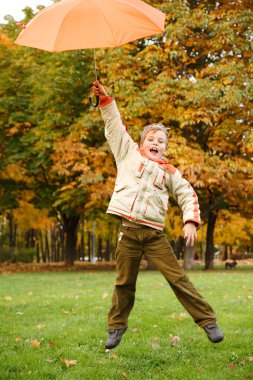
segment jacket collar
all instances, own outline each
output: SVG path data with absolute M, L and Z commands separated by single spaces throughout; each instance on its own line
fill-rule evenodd
M 152 157 L 147 154 L 139 147 L 138 150 L 141 154 L 143 157 L 147 158 L 152 161 L 154 161 L 161 165 L 163 165 L 168 164 L 168 160 L 167 158 L 163 158 L 159 159 L 159 158 Z

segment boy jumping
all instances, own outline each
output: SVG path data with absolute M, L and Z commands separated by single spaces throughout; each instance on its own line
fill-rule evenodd
M 96 80 L 93 84 L 93 94 L 100 97 L 100 109 L 105 125 L 105 135 L 116 161 L 117 169 L 117 176 L 114 191 L 107 212 L 121 218 L 122 224 L 120 230 L 116 252 L 116 282 L 112 299 L 112 305 L 108 315 L 108 337 L 105 344 L 106 349 L 112 349 L 118 345 L 128 325 L 128 317 L 133 307 L 135 298 L 136 282 L 140 263 L 143 253 L 160 270 L 174 292 L 179 301 L 192 317 L 196 324 L 203 328 L 211 342 L 217 343 L 223 340 L 224 336 L 216 324 L 216 318 L 214 312 L 209 304 L 197 291 L 177 261 L 176 257 L 163 232 L 168 205 L 169 193 L 175 198 L 183 213 L 185 245 L 194 245 L 196 238 L 196 227 L 200 222 L 199 205 L 197 195 L 187 180 L 183 179 L 179 171 L 169 163 L 163 155 L 167 148 L 168 138 L 167 132 L 164 126 L 160 124 L 151 124 L 144 128 L 139 147 L 131 138 L 123 124 L 114 99 L 106 94 L 104 87 Z

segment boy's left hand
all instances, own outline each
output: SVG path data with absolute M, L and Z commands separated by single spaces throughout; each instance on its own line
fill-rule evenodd
M 92 87 L 93 93 L 95 96 L 99 96 L 103 95 L 107 96 L 106 90 L 105 89 L 100 83 L 97 79 L 93 84 Z
M 196 226 L 195 223 L 191 222 L 187 222 L 189 223 L 186 223 L 183 229 L 184 231 L 184 237 L 186 240 L 186 246 L 194 246 L 194 244 L 197 238 Z

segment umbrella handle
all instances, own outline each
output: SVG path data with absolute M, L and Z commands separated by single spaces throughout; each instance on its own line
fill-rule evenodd
M 89 97 L 89 102 L 90 106 L 91 106 L 95 108 L 98 106 L 99 102 L 99 96 L 96 96 L 96 102 L 94 103 L 93 104 L 92 99 L 93 98 Z

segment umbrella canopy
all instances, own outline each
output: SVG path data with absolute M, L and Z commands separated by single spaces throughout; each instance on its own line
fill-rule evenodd
M 39 12 L 26 26 L 15 41 L 16 44 L 37 48 L 53 52 L 78 49 L 97 48 L 116 47 L 135 40 L 153 35 L 164 31 L 165 14 L 140 0 L 62 0 Z

